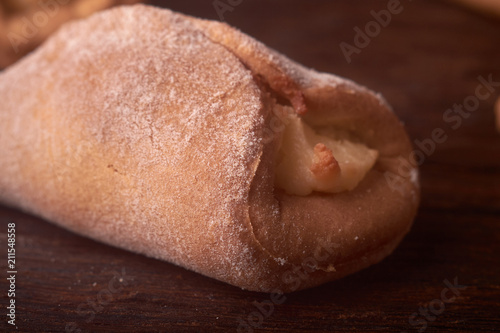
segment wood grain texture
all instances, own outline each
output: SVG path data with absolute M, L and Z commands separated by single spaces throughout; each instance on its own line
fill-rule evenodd
M 381 92 L 406 124 L 412 139 L 422 141 L 431 138 L 433 130 L 442 127 L 447 137 L 421 165 L 422 205 L 412 230 L 395 253 L 379 264 L 344 279 L 315 288 L 287 295 L 270 308 L 271 295 L 243 291 L 172 265 L 116 249 L 70 233 L 47 222 L 10 208 L 0 207 L 0 290 L 2 294 L 0 331 L 12 329 L 5 321 L 6 292 L 7 222 L 15 222 L 17 226 L 17 290 L 16 295 L 18 331 L 63 331 L 67 328 L 84 331 L 211 332 L 223 331 L 322 332 L 347 331 L 416 332 L 426 324 L 425 332 L 448 331 L 473 332 L 499 330 L 500 323 L 500 135 L 495 131 L 494 104 L 500 92 L 499 86 L 455 129 L 442 119 L 446 110 L 474 95 L 480 76 L 500 82 L 500 21 L 486 18 L 445 2 L 433 1 L 402 1 L 403 11 L 393 16 L 391 21 L 348 65 L 339 47 L 340 42 L 353 43 L 355 26 L 362 28 L 373 19 L 369 11 L 386 9 L 388 1 L 279 0 L 271 3 L 261 0 L 243 1 L 223 16 L 228 22 L 290 57 L 310 67 L 344 76 Z M 218 18 L 211 1 L 169 1 L 168 7 L 188 14 L 214 19 Z M 453 282 L 455 278 L 465 289 L 441 311 L 439 302 L 446 280 Z M 410 317 L 429 304 L 436 306 L 439 314 L 419 315 L 410 322 Z M 264 306 L 265 315 L 259 315 L 258 307 Z

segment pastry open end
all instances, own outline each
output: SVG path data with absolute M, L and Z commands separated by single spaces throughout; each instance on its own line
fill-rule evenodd
M 105 243 L 167 261 L 248 290 L 288 292 L 308 288 L 341 277 L 378 262 L 393 251 L 411 226 L 420 199 L 416 168 L 400 173 L 413 148 L 401 124 L 380 96 L 348 80 L 307 69 L 226 24 L 194 18 L 152 7 L 142 5 L 112 9 L 64 26 L 40 48 L 0 74 L 0 96 L 3 102 L 0 119 L 0 201 L 37 215 L 73 231 Z M 388 172 L 399 180 L 397 192 L 383 177 Z
M 336 129 L 330 128 L 324 128 L 316 131 L 296 115 L 290 114 L 285 125 L 276 159 L 276 186 L 290 194 L 301 195 L 307 195 L 314 191 L 326 193 L 337 193 L 354 189 L 376 162 L 378 151 L 368 148 L 364 143 L 354 142 L 346 133 L 342 137 Z

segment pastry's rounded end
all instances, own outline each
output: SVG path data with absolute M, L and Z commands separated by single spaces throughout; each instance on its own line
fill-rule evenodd
M 336 81 L 321 80 L 304 90 L 309 112 L 300 119 L 315 133 L 307 133 L 302 143 L 297 141 L 300 134 L 294 129 L 292 141 L 287 143 L 287 126 L 277 137 L 276 141 L 266 147 L 250 193 L 250 221 L 255 239 L 265 254 L 267 270 L 263 270 L 262 278 L 252 277 L 253 281 L 244 288 L 252 290 L 290 292 L 307 288 L 340 278 L 379 262 L 394 250 L 409 230 L 416 214 L 419 201 L 418 168 L 410 158 L 412 150 L 410 141 L 401 123 L 385 102 L 377 95 L 349 81 L 340 84 Z M 333 152 L 331 139 L 340 140 L 345 156 L 359 156 L 358 160 L 351 158 L 351 173 L 348 179 L 354 179 L 350 186 L 338 186 L 339 172 L 350 163 L 339 163 L 342 154 Z M 320 186 L 327 184 L 332 177 L 336 177 L 338 185 L 325 189 L 310 186 L 311 176 Z M 282 147 L 286 148 L 292 157 L 283 157 Z M 345 131 L 338 139 L 338 134 L 329 132 L 338 129 Z M 273 176 L 275 186 L 266 185 Z M 318 132 L 330 139 L 318 138 Z M 309 150 L 297 154 L 296 149 Z M 293 168 L 293 163 L 299 163 L 301 167 Z M 291 123 L 298 121 L 295 115 Z M 309 178 L 299 176 L 307 173 Z

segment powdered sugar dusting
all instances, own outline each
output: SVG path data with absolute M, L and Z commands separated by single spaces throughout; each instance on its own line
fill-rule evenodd
M 241 225 L 233 225 L 244 210 L 254 169 L 249 166 L 257 160 L 262 148 L 259 130 L 263 123 L 261 93 L 255 84 L 252 75 L 233 54 L 213 42 L 181 15 L 147 6 L 118 7 L 98 14 L 87 20 L 68 24 L 36 52 L 5 73 L 2 82 L 10 82 L 19 87 L 27 84 L 23 78 L 30 77 L 28 91 L 41 91 L 38 95 L 27 92 L 24 104 L 6 106 L 27 114 L 39 100 L 39 94 L 45 91 L 45 110 L 52 110 L 54 118 L 52 136 L 45 139 L 56 142 L 53 146 L 57 159 L 66 159 L 66 175 L 58 180 L 51 193 L 61 200 L 60 183 L 68 183 L 85 168 L 93 171 L 83 186 L 96 197 L 83 208 L 71 204 L 72 196 L 66 196 L 66 203 L 81 220 L 91 220 L 100 227 L 83 229 L 79 231 L 113 244 L 185 265 L 198 271 L 211 264 L 211 270 L 232 271 L 226 267 L 242 271 L 244 260 L 233 259 L 249 257 L 248 246 L 241 243 L 239 233 L 246 232 Z M 72 160 L 76 140 L 89 143 L 88 149 L 82 150 L 81 165 Z M 78 231 L 80 221 L 68 221 L 42 210 L 45 216 Z M 79 139 L 67 140 L 57 137 L 58 128 L 65 128 Z M 212 243 L 213 247 L 205 252 L 198 248 Z M 212 256 L 223 257 L 219 263 L 209 260 Z

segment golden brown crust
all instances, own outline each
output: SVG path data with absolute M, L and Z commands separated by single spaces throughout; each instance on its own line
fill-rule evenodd
M 300 68 L 291 61 L 257 41 L 226 24 L 221 22 L 197 19 L 192 17 L 184 16 L 186 19 L 190 20 L 197 26 L 213 41 L 222 45 L 239 57 L 243 64 L 249 68 L 254 74 L 264 78 L 264 81 L 277 93 L 281 96 L 289 100 L 297 113 L 303 116 L 307 111 L 307 106 L 304 99 L 304 94 L 300 86 L 301 84 L 300 79 L 306 79 L 306 77 L 294 72 Z
M 66 26 L 37 51 L 0 75 L 0 95 L 6 102 L 1 114 L 0 159 L 0 200 L 44 217 L 74 231 L 110 244 L 171 262 L 246 289 L 285 292 L 306 288 L 346 275 L 380 260 L 392 251 L 410 227 L 418 202 L 418 186 L 408 177 L 402 177 L 399 191 L 392 190 L 383 176 L 388 171 L 399 173 L 400 156 L 407 157 L 412 148 L 401 124 L 379 97 L 347 80 L 305 69 L 225 24 L 194 19 L 165 10 L 140 5 L 114 9 Z M 270 140 L 263 139 L 274 117 L 275 94 L 288 100 L 309 124 L 330 124 L 348 129 L 381 154 L 377 165 L 354 191 L 328 195 L 315 193 L 305 197 L 292 196 L 274 188 L 274 162 L 279 132 Z M 308 277 L 297 282 L 292 273 L 306 264 Z
M 331 150 L 321 143 L 317 143 L 314 148 L 314 155 L 313 162 L 310 169 L 314 176 L 320 179 L 330 179 L 339 176 L 341 171 L 340 167 Z

